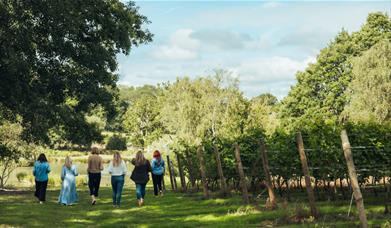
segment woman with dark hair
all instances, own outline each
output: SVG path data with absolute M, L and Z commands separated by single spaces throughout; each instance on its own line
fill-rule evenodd
M 36 190 L 34 195 L 38 198 L 40 204 L 42 204 L 46 199 L 46 194 L 48 179 L 48 174 L 51 170 L 46 157 L 45 154 L 41 153 L 38 158 L 36 162 L 34 163 L 33 174 L 35 178 Z
M 162 181 L 165 171 L 165 165 L 164 161 L 161 157 L 161 155 L 159 151 L 157 150 L 155 150 L 153 154 L 153 158 L 151 163 L 152 173 L 152 177 L 154 190 L 154 194 L 156 197 L 159 193 L 162 197 L 163 196 L 162 185 Z
M 145 191 L 146 185 L 149 180 L 149 176 L 148 172 L 151 172 L 151 167 L 149 162 L 144 156 L 142 152 L 143 151 L 138 151 L 135 158 L 133 159 L 132 160 L 132 164 L 135 166 L 133 171 L 131 175 L 131 179 L 135 182 L 136 186 L 136 195 L 138 202 L 138 206 L 142 206 L 144 203 Z
M 101 156 L 99 156 L 99 149 L 96 147 L 92 147 L 91 154 L 88 158 L 88 165 L 87 169 L 88 177 L 88 184 L 90 191 L 91 201 L 92 199 L 91 204 L 94 205 L 96 204 L 96 197 L 98 197 L 98 193 L 101 180 L 101 172 L 103 169 L 103 161 Z

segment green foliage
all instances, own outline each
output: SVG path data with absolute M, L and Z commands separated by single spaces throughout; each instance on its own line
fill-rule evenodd
M 12 114 L 23 116 L 24 136 L 30 140 L 37 140 L 48 142 L 47 134 L 49 129 L 62 127 L 65 132 L 65 137 L 73 143 L 86 145 L 92 141 L 98 139 L 96 124 L 88 124 L 85 118 L 96 106 L 100 105 L 109 113 L 114 111 L 112 99 L 118 78 L 116 72 L 117 66 L 116 55 L 120 53 L 129 54 L 132 48 L 151 41 L 152 36 L 150 32 L 142 27 L 148 22 L 146 17 L 138 13 L 138 8 L 131 2 L 125 4 L 117 0 L 110 1 L 100 0 L 89 0 L 76 3 L 65 1 L 0 1 L 1 24 L 0 29 L 0 74 L 3 80 L 0 86 L 0 104 L 12 111 Z
M 353 79 L 348 88 L 347 93 L 350 98 L 350 102 L 345 109 L 345 116 L 356 122 L 368 122 L 375 121 L 379 123 L 383 123 L 387 121 L 391 121 L 391 43 L 389 39 L 385 39 L 380 41 L 370 49 L 358 57 L 353 60 Z
M 131 141 L 133 145 L 138 146 L 144 147 L 149 144 L 161 137 L 163 130 L 162 124 L 160 120 L 160 104 L 158 101 L 158 97 L 160 93 L 160 88 L 154 87 L 142 87 L 135 90 L 141 92 L 137 94 L 141 94 L 143 95 L 133 96 L 132 100 L 128 100 L 129 105 L 126 112 L 123 117 L 123 124 L 125 129 L 131 136 Z
M 305 72 L 300 72 L 296 75 L 298 83 L 293 87 L 285 99 L 284 97 L 281 115 L 284 123 L 289 129 L 296 129 L 309 124 L 308 121 L 312 119 L 322 119 L 336 122 L 344 109 L 349 98 L 346 89 L 352 80 L 352 58 L 359 56 L 365 51 L 369 49 L 381 40 L 385 38 L 391 39 L 391 21 L 387 15 L 380 13 L 373 13 L 368 16 L 366 24 L 363 25 L 360 30 L 351 34 L 345 31 L 340 32 L 337 36 L 326 48 L 322 49 L 317 57 L 317 62 L 309 65 Z
M 27 175 L 27 173 L 25 172 L 20 172 L 16 174 L 16 177 L 19 182 L 21 182 L 26 179 Z
M 18 122 L 2 121 L 0 124 L 0 188 L 4 188 L 12 172 L 17 166 L 21 159 L 29 156 L 28 152 L 29 150 L 29 146 L 26 142 L 22 140 L 22 133 L 23 129 L 22 125 Z
M 126 138 L 119 135 L 114 135 L 110 137 L 106 145 L 106 149 L 111 150 L 125 150 L 127 149 L 127 145 Z

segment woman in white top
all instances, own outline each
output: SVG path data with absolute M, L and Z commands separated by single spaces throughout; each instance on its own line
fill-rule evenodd
M 124 185 L 124 181 L 127 170 L 125 162 L 123 161 L 119 152 L 115 152 L 114 156 L 113 154 L 113 159 L 110 163 L 108 169 L 108 171 L 111 175 L 111 181 L 113 193 L 113 206 L 115 207 L 119 207 L 121 198 L 122 190 Z

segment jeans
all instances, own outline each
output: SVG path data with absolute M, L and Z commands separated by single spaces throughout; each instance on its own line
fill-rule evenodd
M 145 195 L 145 192 L 146 184 L 137 184 L 136 182 L 136 195 L 137 199 L 144 199 Z
M 88 183 L 90 191 L 90 195 L 94 195 L 96 198 L 98 195 L 98 194 L 101 178 L 101 173 L 88 173 L 88 177 L 89 177 Z
M 111 182 L 113 193 L 112 198 L 113 196 L 113 205 L 120 205 L 121 196 L 124 184 L 124 175 L 120 175 L 122 176 L 112 176 L 111 178 Z
M 158 175 L 152 174 L 153 185 L 154 191 L 154 195 L 157 196 L 160 190 L 161 192 L 162 190 L 162 181 L 163 175 Z
M 39 181 L 35 180 L 36 186 L 36 190 L 34 195 L 40 200 L 38 201 L 45 201 L 46 197 L 46 192 L 48 181 Z

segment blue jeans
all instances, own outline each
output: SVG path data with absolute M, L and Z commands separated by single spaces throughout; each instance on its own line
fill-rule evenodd
M 144 199 L 145 195 L 145 192 L 146 184 L 137 184 L 136 182 L 136 195 L 137 199 Z
M 116 205 L 120 205 L 121 196 L 124 184 L 124 175 L 120 175 L 122 176 L 113 176 L 111 177 L 111 181 L 113 193 L 112 198 L 113 196 L 113 204 Z

